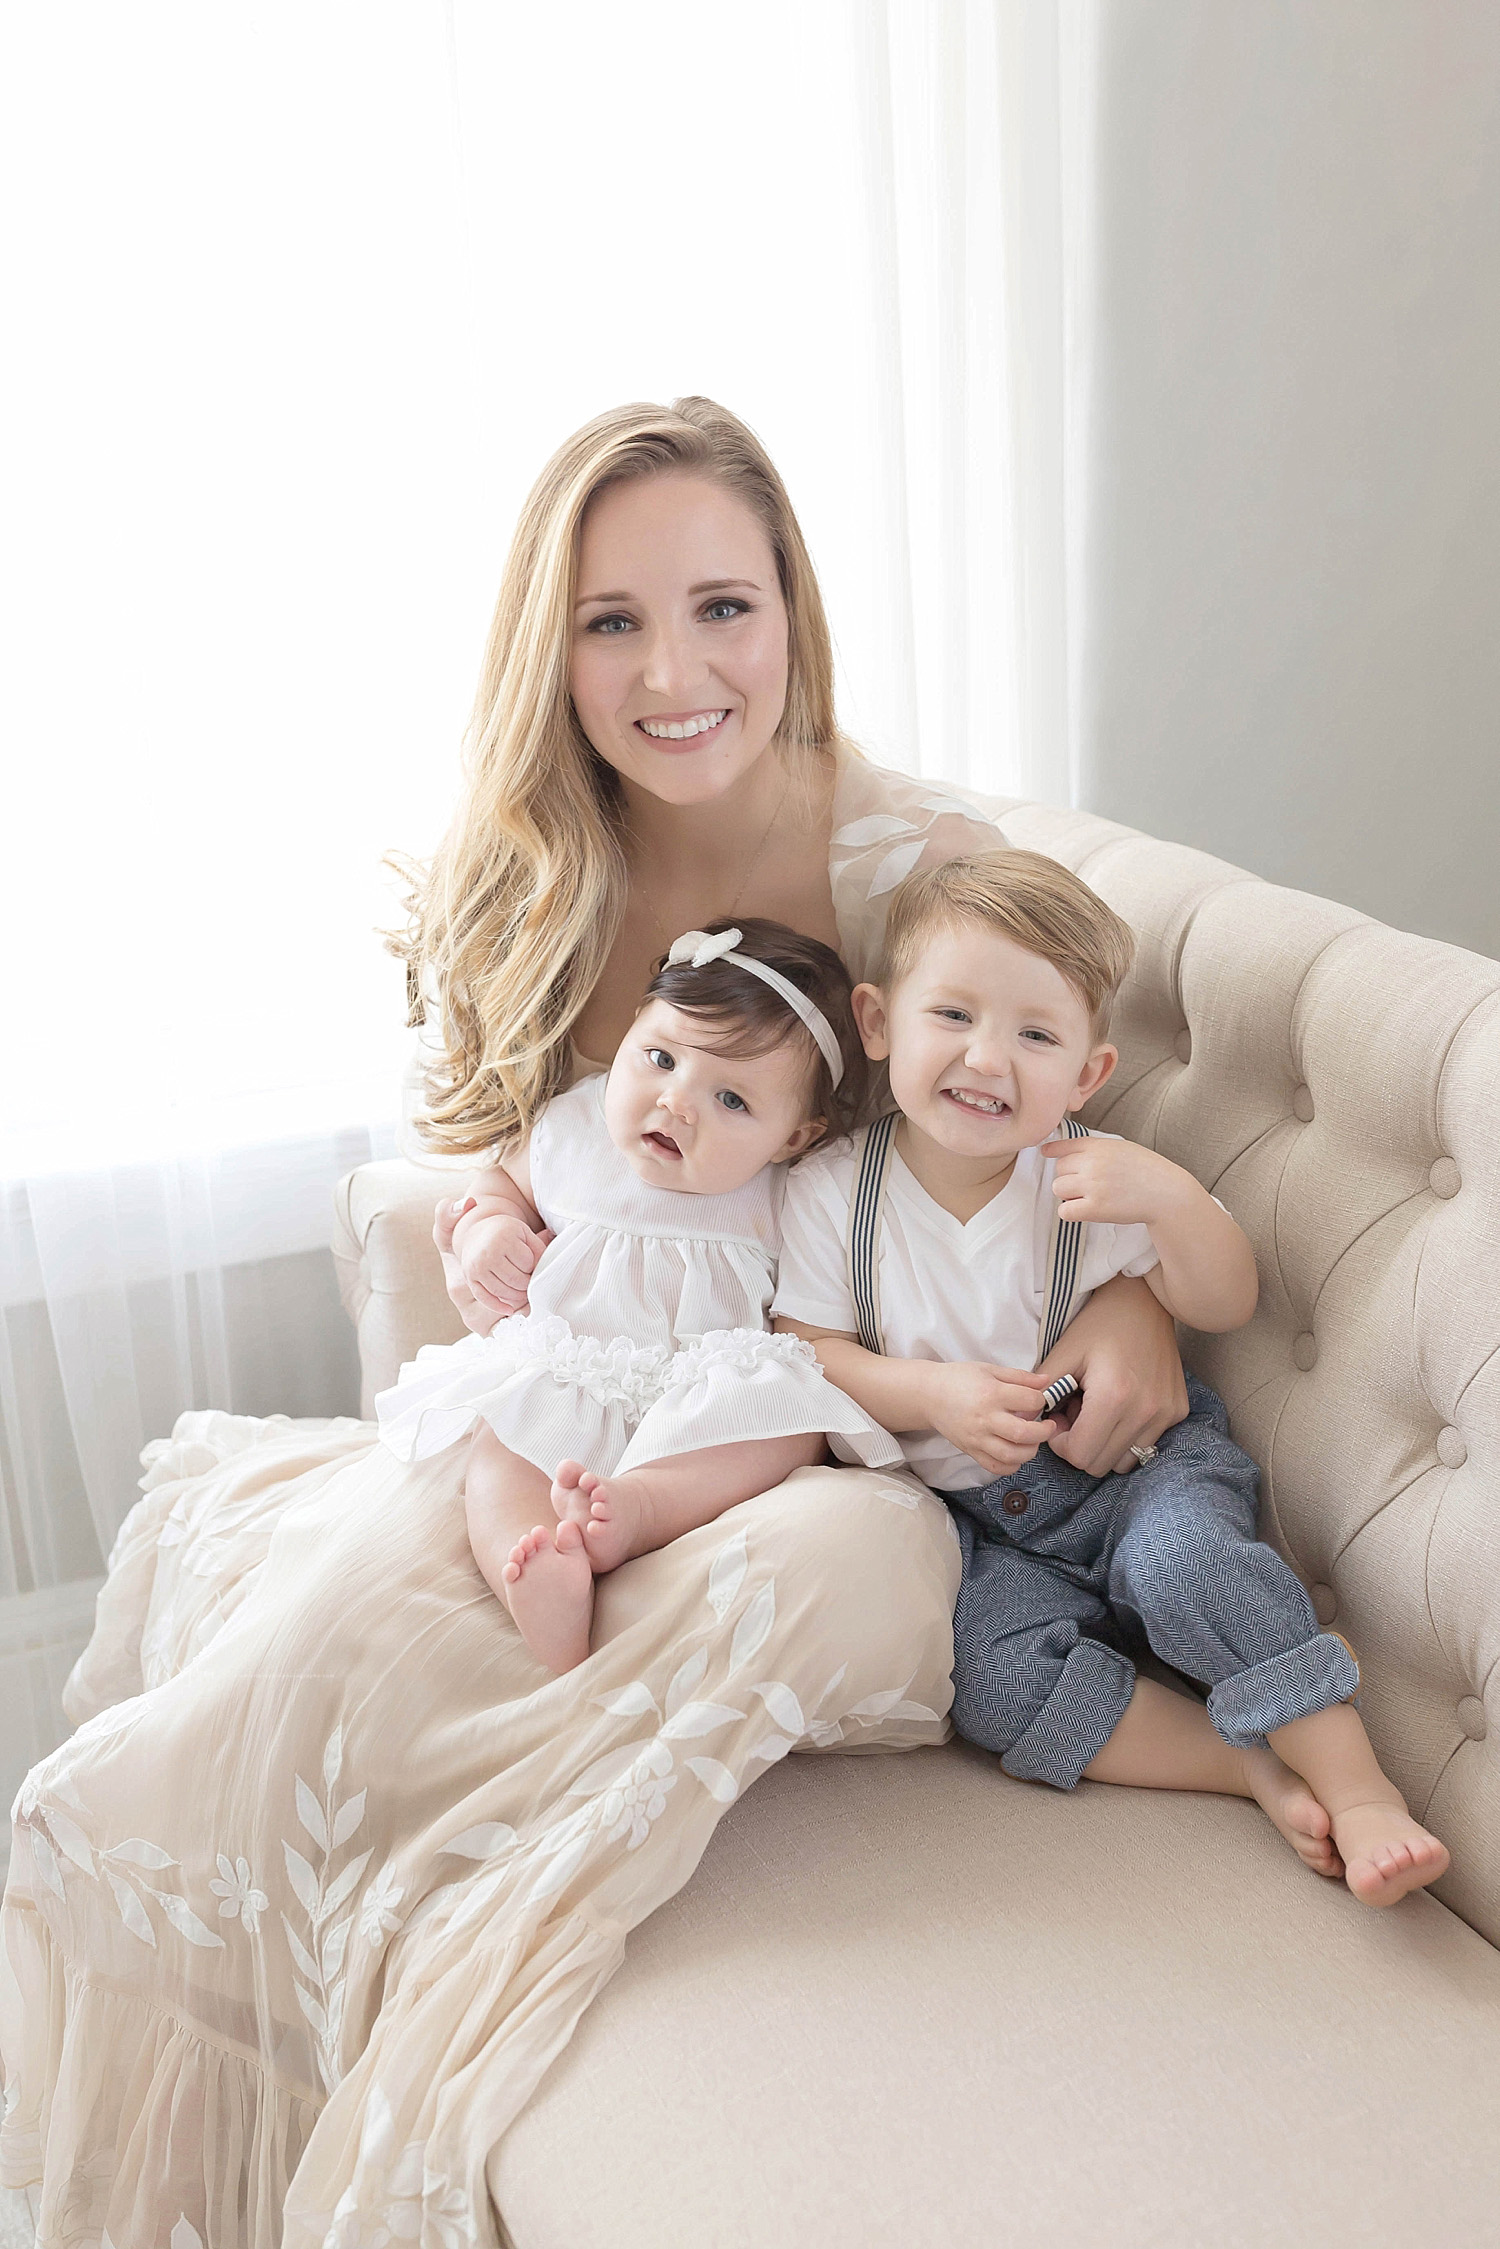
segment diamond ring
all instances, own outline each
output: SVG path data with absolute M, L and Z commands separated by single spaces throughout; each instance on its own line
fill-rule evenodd
M 1139 1464 L 1146 1465 L 1158 1458 L 1158 1448 L 1152 1444 L 1144 1447 L 1132 1444 L 1128 1449 L 1135 1457 Z

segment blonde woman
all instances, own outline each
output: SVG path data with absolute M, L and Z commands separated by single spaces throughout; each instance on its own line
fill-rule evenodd
M 943 1509 L 906 1475 L 817 1467 L 599 1581 L 592 1656 L 556 1678 L 535 1663 L 478 1571 L 465 1530 L 460 1449 L 406 1466 L 363 1423 L 299 1424 L 197 1414 L 149 1452 L 148 1490 L 118 1537 L 92 1641 L 63 1698 L 80 1731 L 26 1778 L 18 1799 L 4 1933 L 15 1980 L 0 1984 L 6 2099 L 0 2181 L 34 2187 L 42 2238 L 212 2242 L 214 2249 L 335 2249 L 374 2238 L 496 2242 L 485 2160 L 644 1917 L 688 1879 L 724 1806 L 791 1747 L 915 1747 L 945 1735 L 958 1555 Z M 679 934 L 728 914 L 779 919 L 837 947 L 857 980 L 870 976 L 888 894 L 911 867 L 995 846 L 997 831 L 937 790 L 869 765 L 836 730 L 828 631 L 810 563 L 780 479 L 745 426 L 707 400 L 606 413 L 567 442 L 543 472 L 516 532 L 485 660 L 459 817 L 415 901 L 406 950 L 426 1017 L 425 1139 L 483 1173 L 578 1072 L 607 1065 L 656 961 Z M 1142 1283 L 1120 1278 L 1099 1291 L 1042 1372 L 1079 1374 L 1086 1402 L 1056 1450 L 1099 1473 L 1182 1417 L 1187 1402 L 1169 1324 Z M 451 1291 L 472 1327 L 489 1326 L 525 1279 L 452 1256 L 453 1196 L 437 1220 Z

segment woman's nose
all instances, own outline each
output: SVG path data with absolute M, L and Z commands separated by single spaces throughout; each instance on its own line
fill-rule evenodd
M 702 679 L 704 670 L 700 657 L 687 637 L 669 629 L 659 629 L 651 634 L 646 648 L 641 681 L 648 692 L 670 701 L 675 698 L 689 698 Z

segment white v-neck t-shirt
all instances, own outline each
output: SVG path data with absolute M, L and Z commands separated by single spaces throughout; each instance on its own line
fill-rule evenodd
M 1006 1186 L 964 1225 L 934 1200 L 895 1151 L 888 1172 L 878 1273 L 883 1337 L 887 1356 L 1030 1370 L 1036 1364 L 1052 1221 L 1054 1162 L 1032 1148 L 1021 1151 Z M 786 1180 L 774 1313 L 826 1329 L 858 1333 L 846 1252 L 849 1203 L 855 1175 L 856 1151 L 847 1143 L 794 1164 Z M 1160 1262 L 1146 1226 L 1087 1225 L 1074 1312 L 1090 1292 L 1118 1274 L 1141 1276 Z M 972 1489 L 992 1480 L 992 1474 L 933 1430 L 896 1434 L 908 1465 L 931 1489 Z

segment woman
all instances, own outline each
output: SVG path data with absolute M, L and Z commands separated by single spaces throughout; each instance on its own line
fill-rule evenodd
M 600 1581 L 594 1656 L 560 1678 L 537 1667 L 472 1562 L 459 1483 L 463 1449 L 404 1468 L 359 1424 L 295 1425 L 191 1414 L 153 1455 L 147 1494 L 120 1532 L 95 1632 L 64 1699 L 81 1730 L 23 1784 L 4 1921 L 24 2011 L 6 1994 L 4 2181 L 40 2186 L 40 2238 L 255 2245 L 307 2244 L 494 2242 L 484 2161 L 644 1916 L 688 1878 L 726 1802 L 792 1746 L 914 1747 L 944 1734 L 957 1554 L 944 1510 L 907 1479 L 846 1469 L 802 1469 L 776 1492 Z M 426 1136 L 436 1150 L 481 1156 L 507 1144 L 575 1070 L 604 1066 L 669 940 L 719 914 L 770 915 L 838 944 L 856 977 L 868 973 L 888 891 L 913 864 L 992 845 L 997 831 L 935 790 L 867 765 L 835 729 L 829 637 L 810 563 L 778 477 L 747 429 L 708 401 L 605 414 L 562 447 L 527 503 L 507 567 L 478 697 L 465 802 L 415 907 L 407 954 L 428 1002 Z M 1102 1289 L 1047 1365 L 1084 1379 L 1085 1406 L 1059 1450 L 1095 1471 L 1126 1460 L 1186 1408 L 1170 1327 L 1139 1282 Z M 450 1284 L 472 1326 L 489 1326 L 496 1308 L 466 1297 L 450 1261 Z

